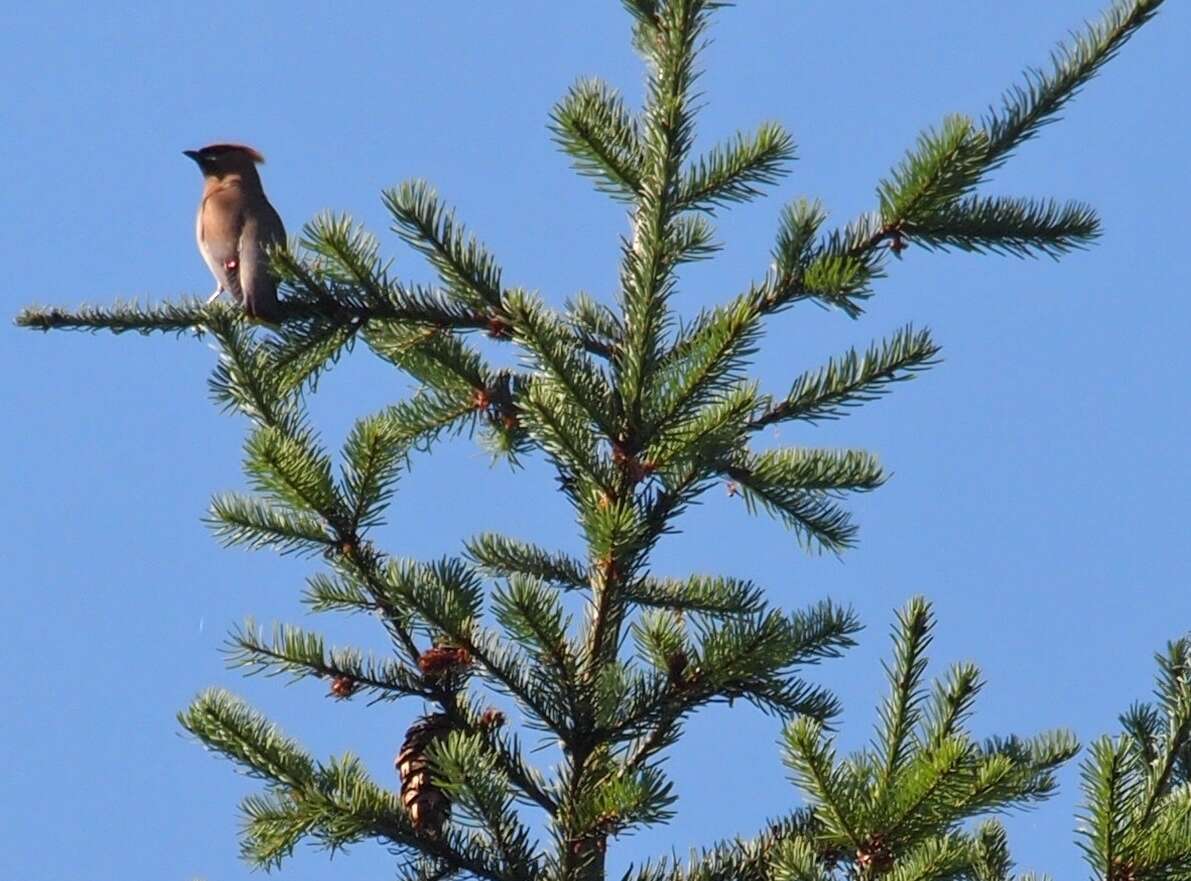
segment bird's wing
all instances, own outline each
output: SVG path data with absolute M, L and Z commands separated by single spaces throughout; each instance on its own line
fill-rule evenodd
M 211 271 L 221 286 L 238 301 L 243 299 L 239 270 L 240 262 L 240 243 L 244 221 L 241 196 L 226 190 L 217 190 L 206 196 L 201 203 L 198 219 L 198 234 L 200 250 Z
M 245 209 L 239 249 L 240 255 L 239 280 L 243 294 L 245 310 L 249 315 L 269 321 L 276 321 L 278 304 L 275 279 L 269 271 L 268 248 L 285 243 L 285 233 L 282 221 L 267 200 L 261 197 Z

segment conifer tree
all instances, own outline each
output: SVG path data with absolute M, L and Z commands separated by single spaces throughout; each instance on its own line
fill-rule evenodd
M 399 745 L 394 780 L 374 780 L 352 754 L 319 760 L 240 699 L 219 689 L 203 693 L 179 716 L 184 729 L 261 780 L 262 790 L 244 801 L 243 855 L 253 866 L 278 867 L 303 839 L 333 849 L 376 838 L 392 849 L 409 881 L 464 876 L 495 881 L 597 881 L 616 836 L 667 821 L 675 801 L 662 761 L 693 714 L 710 703 L 744 701 L 785 718 L 785 758 L 806 803 L 748 839 L 713 845 L 683 864 L 662 860 L 632 871 L 632 881 L 889 879 L 893 881 L 1006 881 L 1014 876 L 1004 829 L 990 815 L 1045 800 L 1079 745 L 1066 732 L 975 741 L 964 723 L 982 684 L 976 668 L 961 664 L 929 690 L 924 677 L 933 621 L 928 603 L 913 599 L 897 617 L 889 683 L 871 748 L 840 759 L 829 727 L 840 707 L 831 692 L 805 678 L 807 668 L 847 650 L 860 624 L 851 611 L 827 600 L 793 613 L 773 607 L 760 586 L 720 574 L 661 579 L 649 567 L 653 546 L 710 487 L 724 481 L 749 509 L 773 515 L 811 551 L 845 552 L 857 535 L 843 498 L 880 487 L 886 474 L 870 452 L 796 447 L 757 450 L 752 441 L 767 426 L 839 418 L 935 363 L 940 349 L 928 331 L 911 327 L 795 376 L 785 394 L 764 394 L 747 372 L 770 316 L 808 301 L 858 317 L 875 285 L 907 248 L 1054 257 L 1088 245 L 1100 234 L 1097 215 L 1085 204 L 987 194 L 989 177 L 1058 113 L 1158 8 L 1162 0 L 1120 0 L 979 119 L 954 114 L 927 131 L 877 186 L 873 211 L 833 228 L 821 202 L 800 198 L 783 211 L 768 271 L 732 299 L 691 317 L 679 315 L 678 267 L 715 254 L 714 215 L 780 181 L 794 156 L 794 139 L 775 122 L 732 137 L 700 157 L 692 154 L 700 51 L 719 3 L 710 0 L 625 0 L 648 79 L 644 107 L 631 109 L 610 85 L 580 80 L 552 110 L 552 133 L 579 171 L 628 208 L 632 232 L 623 242 L 616 304 L 578 295 L 560 308 L 504 281 L 498 261 L 423 181 L 408 182 L 383 194 L 396 234 L 428 258 L 441 282 L 429 289 L 394 278 L 375 238 L 344 216 L 320 216 L 272 259 L 285 295 L 279 326 L 255 327 L 234 306 L 197 300 L 70 310 L 28 308 L 17 320 L 29 328 L 191 332 L 212 337 L 221 351 L 209 385 L 219 403 L 249 420 L 244 466 L 255 493 L 216 495 L 208 521 L 223 543 L 307 556 L 317 563 L 303 595 L 311 611 L 373 614 L 392 643 L 384 658 L 328 646 L 318 634 L 293 626 L 233 631 L 230 660 L 242 668 L 324 680 L 335 697 L 418 701 L 425 709 Z M 1123 735 L 1095 742 L 1084 757 L 1083 849 L 1095 877 L 1109 881 L 1191 880 L 1191 642 L 1178 641 L 1159 660 L 1158 705 L 1137 704 L 1122 717 Z M 402 477 L 429 447 L 459 434 L 476 434 L 497 459 L 550 464 L 587 549 L 581 558 L 496 532 L 466 538 L 458 555 L 426 562 L 397 556 L 375 542 Z M 420 384 L 416 395 L 359 419 L 334 455 L 306 414 L 321 371 L 360 342 Z M 473 342 L 478 333 L 517 347 L 523 368 L 495 369 Z M 559 744 L 563 761 L 549 773 L 531 762 L 524 744 L 543 739 Z M 514 701 L 527 723 L 519 731 L 488 704 L 492 691 Z

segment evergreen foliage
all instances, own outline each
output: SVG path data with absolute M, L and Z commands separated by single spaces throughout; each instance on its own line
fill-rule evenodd
M 915 599 L 898 615 L 888 687 L 871 747 L 840 758 L 829 731 L 840 707 L 831 692 L 805 678 L 809 668 L 848 649 L 860 625 L 851 611 L 825 600 L 795 612 L 771 607 L 762 587 L 722 574 L 656 577 L 649 553 L 689 505 L 723 481 L 748 510 L 774 515 L 811 551 L 844 552 L 857 538 L 845 498 L 881 486 L 886 474 L 871 453 L 798 447 L 755 449 L 753 438 L 774 423 L 837 419 L 936 363 L 940 349 L 927 330 L 909 328 L 794 377 L 784 395 L 763 394 L 748 372 L 769 316 L 807 300 L 858 317 L 875 284 L 908 246 L 1054 258 L 1096 239 L 1099 219 L 1088 205 L 983 194 L 989 176 L 1043 127 L 1157 9 L 1161 0 L 1121 0 L 980 120 L 955 114 L 924 134 L 877 187 L 874 210 L 833 229 L 820 202 L 798 198 L 782 213 L 769 270 L 724 304 L 680 320 L 677 268 L 715 253 L 714 213 L 763 194 L 783 178 L 796 152 L 791 135 L 771 121 L 694 156 L 699 52 L 719 3 L 708 0 L 624 0 L 648 74 L 644 107 L 632 109 L 609 84 L 580 80 L 553 109 L 551 131 L 578 171 L 628 207 L 633 231 L 623 240 L 616 306 L 581 295 L 557 310 L 534 292 L 507 286 L 498 261 L 423 181 L 407 182 L 383 194 L 396 234 L 428 259 L 441 284 L 427 289 L 394 279 L 377 240 L 346 217 L 320 216 L 272 260 L 284 293 L 281 323 L 260 333 L 231 305 L 193 301 L 74 310 L 27 308 L 17 321 L 30 328 L 210 334 L 221 352 L 209 386 L 216 403 L 249 419 L 244 466 L 254 492 L 215 496 L 208 523 L 223 543 L 324 558 L 303 596 L 312 611 L 375 614 L 393 644 L 391 657 L 371 658 L 293 626 L 278 626 L 269 638 L 250 622 L 229 636 L 228 661 L 250 672 L 331 680 L 333 694 L 387 701 L 415 698 L 446 719 L 451 732 L 428 747 L 435 782 L 455 809 L 441 835 L 412 823 L 391 781 L 375 782 L 351 754 L 319 762 L 242 701 L 220 690 L 201 694 L 179 719 L 196 738 L 261 780 L 263 791 L 244 800 L 243 856 L 256 867 L 275 868 L 304 840 L 334 850 L 371 838 L 393 849 L 409 881 L 468 876 L 496 881 L 602 879 L 608 839 L 668 820 L 675 800 L 662 760 L 692 714 L 709 703 L 745 701 L 785 719 L 785 758 L 807 805 L 748 840 L 720 844 L 682 864 L 662 860 L 631 872 L 633 881 L 817 881 L 837 877 L 899 881 L 1007 881 L 1013 875 L 1004 828 L 988 816 L 1044 800 L 1055 790 L 1054 770 L 1078 752 L 1069 733 L 976 740 L 965 723 L 982 683 L 974 666 L 960 665 L 930 689 L 924 681 L 933 620 L 927 602 Z M 1083 847 L 1095 877 L 1110 881 L 1191 880 L 1191 649 L 1184 640 L 1162 657 L 1157 706 L 1138 704 L 1122 718 L 1125 734 L 1093 743 L 1084 761 Z M 466 539 L 460 555 L 428 562 L 392 556 L 373 541 L 416 454 L 460 433 L 477 434 L 497 459 L 549 462 L 587 548 L 581 558 L 493 532 Z M 336 453 L 311 425 L 304 406 L 322 371 L 359 341 L 420 384 L 417 395 L 358 420 Z M 477 332 L 518 348 L 524 367 L 496 370 L 473 342 Z M 564 761 L 549 773 L 530 764 L 520 734 L 559 743 Z M 528 730 L 509 732 L 485 705 L 489 690 L 516 702 Z M 572 616 L 562 594 L 577 596 L 585 614 Z M 538 842 L 530 828 L 543 819 L 550 839 Z

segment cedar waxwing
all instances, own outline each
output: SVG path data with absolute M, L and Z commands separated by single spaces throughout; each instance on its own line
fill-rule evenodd
M 217 286 L 212 301 L 224 290 L 242 304 L 247 315 L 275 323 L 279 313 L 275 279 L 269 274 L 266 247 L 285 243 L 285 232 L 282 221 L 265 196 L 256 165 L 265 161 L 260 153 L 250 147 L 232 144 L 216 144 L 183 153 L 197 163 L 204 176 L 204 185 L 197 216 L 196 233 L 200 253 L 216 280 Z

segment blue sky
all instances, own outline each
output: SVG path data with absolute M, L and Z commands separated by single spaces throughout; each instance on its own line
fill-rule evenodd
M 918 592 L 933 599 L 939 619 L 933 670 L 965 658 L 980 663 L 989 682 L 973 723 L 981 735 L 1070 726 L 1085 740 L 1114 728 L 1117 714 L 1152 687 L 1152 652 L 1191 626 L 1186 501 L 1191 489 L 1186 231 L 1188 128 L 1187 5 L 1170 3 L 1056 124 L 999 172 L 987 192 L 1086 199 L 1102 212 L 1104 240 L 1058 263 L 907 251 L 859 322 L 806 306 L 775 319 L 756 366 L 770 391 L 831 355 L 912 322 L 930 326 L 945 348 L 943 365 L 843 421 L 818 428 L 783 427 L 781 443 L 868 447 L 895 475 L 887 487 L 855 501 L 862 544 L 841 559 L 806 557 L 776 523 L 750 518 L 734 500 L 714 492 L 658 550 L 658 572 L 713 571 L 754 578 L 790 609 L 827 596 L 854 605 L 868 626 L 856 651 L 812 673 L 844 698 L 843 747 L 869 737 L 893 609 Z M 624 212 L 571 172 L 546 135 L 547 110 L 577 76 L 601 75 L 637 101 L 643 79 L 617 2 L 559 3 L 153 4 L 115 2 L 94 6 L 50 2 L 11 9 L 0 42 L 0 182 L 10 223 L 1 243 L 7 314 L 30 302 L 69 304 L 208 293 L 211 283 L 192 241 L 199 175 L 180 150 L 219 140 L 247 141 L 266 153 L 265 186 L 292 232 L 321 209 L 346 210 L 380 234 L 402 277 L 429 281 L 425 264 L 388 234 L 378 191 L 411 176 L 429 179 L 502 261 L 508 282 L 540 290 L 553 303 L 580 289 L 611 299 Z M 0 799 L 0 877 L 238 879 L 235 803 L 253 785 L 179 734 L 173 715 L 203 686 L 222 683 L 245 695 L 321 756 L 354 749 L 383 783 L 394 784 L 390 761 L 417 707 L 331 703 L 320 684 L 239 679 L 217 652 L 228 627 L 250 616 L 316 626 L 335 640 L 383 650 L 383 635 L 365 622 L 305 619 L 296 597 L 314 563 L 220 549 L 199 521 L 213 491 L 239 487 L 243 422 L 219 413 L 206 397 L 213 351 L 194 339 L 35 334 L 2 330 L 4 499 L 0 537 L 8 584 L 0 596 L 5 798 Z M 719 14 L 706 64 L 700 148 L 768 118 L 784 123 L 799 143 L 799 162 L 771 197 L 720 216 L 721 259 L 687 270 L 678 303 L 687 313 L 733 294 L 764 272 L 780 205 L 799 195 L 821 196 L 838 222 L 873 206 L 873 186 L 921 130 L 954 110 L 978 113 L 1096 7 L 1096 0 L 799 4 L 756 0 Z M 540 460 L 515 475 L 463 440 L 417 460 L 378 539 L 392 553 L 424 558 L 456 552 L 465 536 L 490 529 L 574 549 L 574 527 Z M 751 831 L 797 802 L 777 759 L 777 722 L 742 706 L 703 713 L 669 761 L 681 798 L 675 822 L 615 843 L 611 867 Z M 333 445 L 356 417 L 409 394 L 409 383 L 360 350 L 327 377 L 311 411 Z M 1064 879 L 1086 875 L 1071 841 L 1077 776 L 1072 765 L 1055 801 L 1009 822 L 1019 866 Z M 281 874 L 288 879 L 388 877 L 391 857 L 368 843 L 334 859 L 303 850 Z

